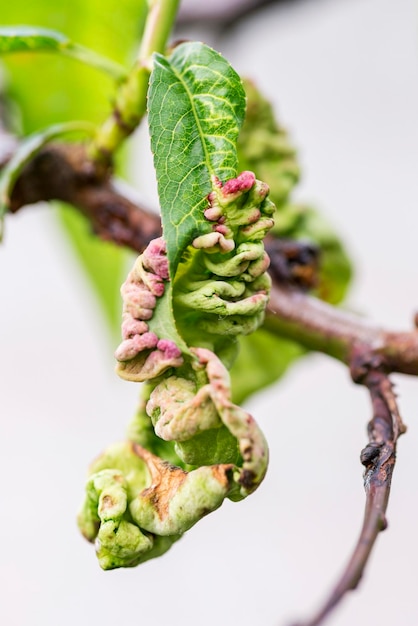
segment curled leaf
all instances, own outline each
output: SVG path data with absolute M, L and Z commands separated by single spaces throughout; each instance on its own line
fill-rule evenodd
M 102 569 L 133 566 L 164 553 L 187 530 L 205 515 L 219 507 L 230 490 L 231 466 L 202 467 L 188 473 L 167 463 L 138 445 L 129 442 L 124 444 L 116 444 L 100 456 L 91 467 L 91 475 L 87 483 L 85 500 L 78 517 L 79 528 L 89 541 L 95 542 L 98 559 Z

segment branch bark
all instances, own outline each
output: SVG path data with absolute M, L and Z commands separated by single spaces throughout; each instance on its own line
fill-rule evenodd
M 143 204 L 139 204 L 118 188 L 111 177 L 111 172 L 108 168 L 92 162 L 88 157 L 84 146 L 77 144 L 50 144 L 41 151 L 23 171 L 14 188 L 11 199 L 11 212 L 15 213 L 23 207 L 42 201 L 59 200 L 73 205 L 85 215 L 95 234 L 104 240 L 128 247 L 139 253 L 145 248 L 151 239 L 158 237 L 161 233 L 161 224 L 160 217 Z
M 293 626 L 320 626 L 348 591 L 355 589 L 360 581 L 373 547 L 380 532 L 387 528 L 386 513 L 390 492 L 392 476 L 396 460 L 396 448 L 398 437 L 406 430 L 399 413 L 392 385 L 385 371 L 385 362 L 374 354 L 358 353 L 353 360 L 352 371 L 353 381 L 368 387 L 374 415 L 368 425 L 369 442 L 361 453 L 360 460 L 365 467 L 364 482 L 366 494 L 366 502 L 363 525 L 358 540 L 351 557 L 339 581 L 316 615 L 307 622 L 299 623 Z
M 346 312 L 308 295 L 275 283 L 272 289 L 265 326 L 276 333 L 298 342 L 308 349 L 325 353 L 351 366 L 353 358 L 359 347 L 383 358 L 386 371 L 414 375 L 418 375 L 418 330 L 399 332 L 386 330 L 364 319 Z

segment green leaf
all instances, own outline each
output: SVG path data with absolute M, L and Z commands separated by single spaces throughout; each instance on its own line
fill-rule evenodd
M 0 27 L 0 54 L 26 52 L 47 52 L 56 53 L 71 57 L 88 64 L 107 73 L 115 79 L 120 80 L 124 79 L 127 75 L 127 71 L 117 63 L 91 50 L 73 42 L 67 37 L 61 33 L 49 29 L 18 25 L 20 26 Z
M 64 35 L 58 32 L 49 29 L 15 25 L 17 26 L 0 27 L 0 54 L 15 52 L 40 51 L 59 51 L 69 43 L 69 39 Z
M 53 125 L 39 132 L 25 138 L 21 143 L 11 159 L 0 171 L 0 238 L 2 234 L 2 224 L 5 213 L 9 210 L 11 194 L 17 179 L 25 166 L 47 143 L 56 138 L 69 133 L 80 132 L 94 134 L 96 129 L 94 125 L 86 122 L 68 122 L 66 123 Z
M 230 372 L 231 378 L 231 387 L 233 391 L 233 402 L 240 404 L 251 395 L 280 379 L 290 365 L 298 358 L 306 353 L 305 349 L 298 344 L 280 337 L 262 327 L 250 335 L 244 336 L 239 338 L 240 350 L 238 356 Z M 268 363 L 265 359 L 268 354 Z
M 202 214 L 212 187 L 211 176 L 217 176 L 222 182 L 236 176 L 238 164 L 236 142 L 245 112 L 245 95 L 239 76 L 221 55 L 204 44 L 195 42 L 180 44 L 168 59 L 160 55 L 154 55 L 154 69 L 151 76 L 148 103 L 151 143 L 158 183 L 164 235 L 166 242 L 171 275 L 173 276 L 184 249 L 196 235 L 208 232 L 210 227 Z
M 111 243 L 102 241 L 89 230 L 89 226 L 84 216 L 64 205 L 63 209 L 59 211 L 60 219 L 66 230 L 66 234 L 69 239 L 76 257 L 88 280 L 93 286 L 100 305 L 100 309 L 104 316 L 112 334 L 111 338 L 112 342 L 118 339 L 120 332 L 120 324 L 122 305 L 120 294 L 120 287 L 125 277 L 127 268 L 132 255 L 125 250 L 117 247 Z
M 76 119 L 87 119 L 98 123 L 104 120 L 109 111 L 109 100 L 113 97 L 115 86 L 108 76 L 84 64 L 68 63 L 62 55 L 4 54 L 1 59 L 8 71 L 6 75 L 9 96 L 13 98 L 20 107 L 24 134 L 54 123 Z M 75 0 L 58 4 L 55 0 L 38 0 L 32 3 L 25 0 L 14 0 L 8 3 L 3 2 L 1 9 L 1 24 L 12 26 L 23 21 L 35 29 L 40 23 L 48 29 L 65 33 L 71 41 L 76 41 L 114 59 L 118 62 L 128 66 L 132 63 L 143 28 L 148 8 L 148 0 L 126 0 L 122 3 L 117 0 Z M 36 84 L 31 78 L 36 76 Z
M 186 354 L 190 354 L 189 348 L 179 333 L 177 328 L 173 311 L 172 296 L 172 282 L 170 282 L 165 286 L 165 291 L 162 297 L 158 298 L 156 307 L 152 317 L 148 323 L 150 331 L 155 332 L 160 339 L 167 339 L 173 341 L 182 352 Z

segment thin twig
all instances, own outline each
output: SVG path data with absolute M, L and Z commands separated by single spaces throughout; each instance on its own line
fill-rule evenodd
M 387 524 L 385 515 L 391 487 L 391 481 L 396 459 L 396 446 L 398 438 L 406 430 L 399 413 L 392 385 L 385 371 L 384 361 L 380 358 L 360 351 L 353 361 L 352 373 L 354 381 L 367 387 L 370 393 L 373 411 L 373 416 L 368 426 L 369 443 L 361 453 L 361 462 L 365 467 L 364 482 L 366 494 L 366 503 L 363 525 L 358 540 L 351 557 L 340 579 L 319 611 L 311 620 L 293 626 L 320 626 L 342 599 L 347 592 L 356 588 L 361 578 L 373 547 L 380 532 L 386 528 Z

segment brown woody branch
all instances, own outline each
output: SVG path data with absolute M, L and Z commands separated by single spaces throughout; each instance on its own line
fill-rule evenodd
M 112 179 L 110 170 L 91 161 L 87 156 L 84 146 L 77 144 L 50 144 L 37 155 L 23 171 L 16 184 L 12 193 L 10 210 L 13 214 L 24 206 L 42 201 L 59 200 L 72 205 L 80 210 L 87 218 L 95 234 L 104 240 L 111 241 L 118 245 L 126 246 L 140 253 L 152 239 L 160 235 L 161 231 L 160 218 L 146 207 L 138 204 L 119 191 Z
M 418 332 L 416 328 L 405 332 L 388 331 L 365 320 L 298 291 L 281 286 L 275 283 L 272 290 L 266 318 L 265 326 L 276 333 L 298 342 L 308 349 L 325 353 L 345 363 L 351 367 L 354 356 L 358 350 L 381 357 L 386 371 L 414 375 L 418 375 Z
M 312 619 L 300 626 L 320 626 L 347 592 L 356 588 L 361 578 L 378 535 L 386 526 L 385 515 L 390 492 L 392 475 L 396 459 L 396 446 L 398 437 L 406 430 L 401 419 L 388 373 L 396 372 L 418 376 L 418 332 L 416 328 L 408 332 L 393 332 L 377 327 L 362 319 L 344 312 L 294 289 L 276 284 L 273 287 L 265 326 L 287 337 L 295 339 L 307 348 L 325 353 L 342 361 L 349 366 L 354 382 L 366 386 L 370 393 L 373 410 L 373 417 L 368 426 L 369 442 L 361 454 L 361 461 L 366 468 L 364 479 L 366 494 L 366 504 L 362 529 L 351 558 L 337 584 L 319 611 Z
M 363 450 L 360 457 L 362 463 L 365 467 L 364 482 L 366 494 L 366 502 L 363 525 L 358 540 L 351 557 L 340 579 L 319 611 L 311 620 L 294 626 L 320 626 L 347 592 L 356 588 L 361 578 L 378 535 L 387 527 L 385 514 L 390 493 L 391 481 L 396 459 L 396 446 L 398 438 L 406 430 L 399 413 L 392 385 L 385 371 L 384 360 L 373 354 L 365 355 L 360 351 L 354 358 L 351 370 L 354 381 L 367 387 L 370 393 L 373 415 L 368 427 L 369 443 Z

